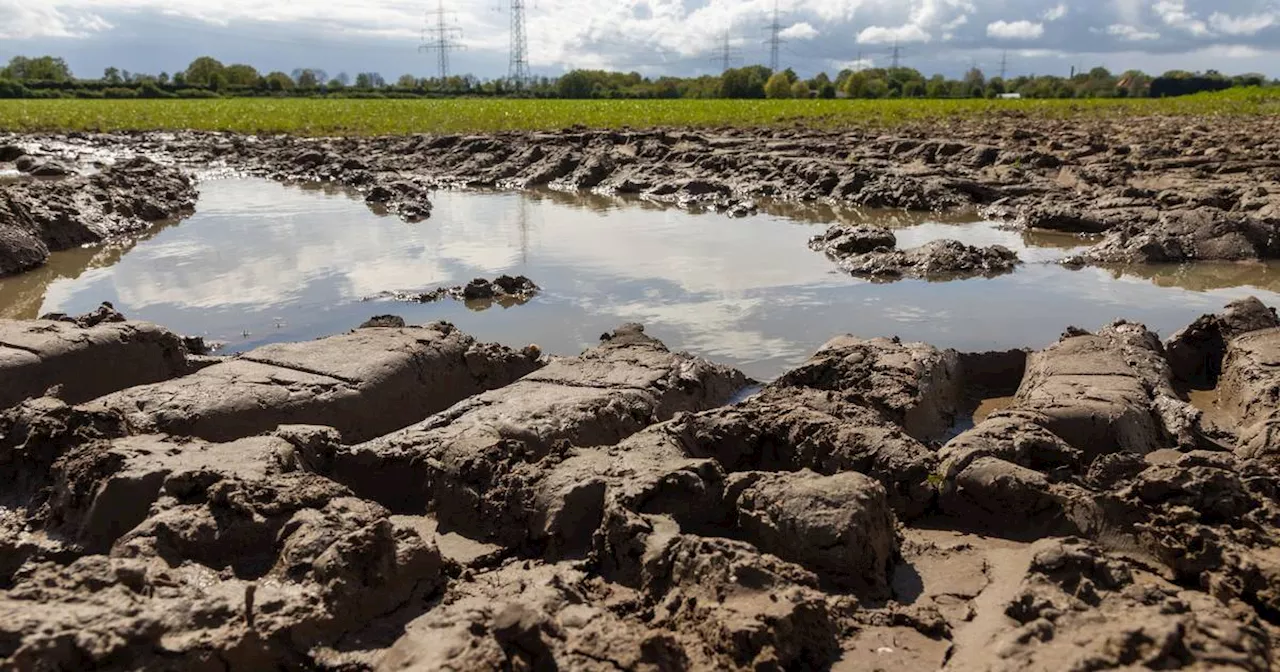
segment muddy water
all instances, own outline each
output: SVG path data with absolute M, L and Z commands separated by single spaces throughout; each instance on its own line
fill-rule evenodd
M 836 334 L 893 335 L 968 350 L 1045 346 L 1068 325 L 1095 327 L 1120 316 L 1142 321 L 1165 334 L 1235 298 L 1254 293 L 1268 303 L 1280 303 L 1280 272 L 1276 267 L 1208 265 L 1141 273 L 1094 268 L 1072 271 L 1051 263 L 1082 243 L 1071 236 L 1023 235 L 965 217 L 946 218 L 775 205 L 742 220 L 598 196 L 445 192 L 436 194 L 433 218 L 415 225 L 377 215 L 339 189 L 282 185 L 261 180 L 218 180 L 202 183 L 198 214 L 180 223 L 154 227 L 144 239 L 123 247 L 57 253 L 48 267 L 0 282 L 0 316 L 26 318 L 53 311 L 79 313 L 109 300 L 128 315 L 222 342 L 233 352 L 276 341 L 301 340 L 346 331 L 374 314 L 394 313 L 412 322 L 446 319 L 480 338 L 515 345 L 535 343 L 552 353 L 574 354 L 623 321 L 640 321 L 670 345 L 738 366 L 757 378 L 771 379 Z M 1027 263 L 1013 274 L 991 279 L 877 284 L 845 276 L 805 242 L 833 221 L 871 221 L 895 227 L 903 247 L 946 236 L 975 244 L 1002 244 L 1017 250 Z M 361 300 L 386 290 L 420 290 L 505 273 L 528 275 L 545 290 L 527 305 L 484 309 L 459 303 L 409 304 Z

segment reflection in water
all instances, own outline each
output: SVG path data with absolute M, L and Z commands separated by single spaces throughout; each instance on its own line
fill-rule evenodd
M 169 220 L 155 223 L 148 229 L 137 236 L 103 246 L 77 248 L 52 254 L 47 265 L 17 276 L 0 277 L 0 318 L 13 319 L 33 319 L 44 313 L 41 309 L 50 285 L 63 280 L 74 280 L 91 274 L 96 269 L 108 268 L 120 261 L 122 257 L 137 245 L 153 238 L 182 220 Z
M 0 308 L 6 316 L 31 317 L 40 312 L 86 312 L 105 299 L 129 315 L 223 342 L 234 352 L 273 341 L 300 340 L 346 331 L 378 313 L 396 313 L 411 323 L 445 319 L 480 338 L 515 345 L 537 343 L 548 353 L 574 354 L 623 321 L 639 321 L 670 345 L 740 367 L 757 378 L 768 379 L 805 358 L 832 335 L 897 336 L 968 350 L 1045 346 L 1070 324 L 1093 328 L 1121 316 L 1142 321 L 1165 333 L 1254 290 L 1236 288 L 1194 292 L 1096 268 L 1072 271 L 1051 263 L 1084 241 L 1059 235 L 1045 245 L 1040 237 L 1002 230 L 964 215 L 947 220 L 926 216 L 768 204 L 759 215 L 737 219 L 715 214 L 698 215 L 652 203 L 554 192 L 510 193 L 436 192 L 432 218 L 416 225 L 374 214 L 339 187 L 315 185 L 288 187 L 259 179 L 203 182 L 197 213 L 179 226 L 158 227 L 131 249 L 58 252 L 47 269 L 0 281 Z M 904 248 L 944 236 L 980 245 L 1005 244 L 1029 262 L 1009 276 L 942 283 L 911 281 L 877 285 L 842 274 L 821 254 L 809 250 L 806 241 L 832 221 L 865 221 L 893 225 Z M 529 276 L 544 291 L 525 306 L 477 312 L 464 303 L 407 304 L 362 302 L 360 298 L 394 290 L 421 290 L 504 274 Z M 1262 294 L 1263 301 L 1280 304 L 1280 295 Z
M 1193 264 L 1170 264 L 1119 266 L 1108 267 L 1114 278 L 1129 276 L 1148 280 L 1161 287 L 1175 287 L 1202 291 L 1244 286 L 1256 287 L 1271 292 L 1280 292 L 1280 262 L 1208 262 Z

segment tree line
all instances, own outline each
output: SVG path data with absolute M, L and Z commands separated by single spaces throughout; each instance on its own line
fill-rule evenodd
M 183 70 L 172 73 L 145 74 L 109 67 L 96 79 L 75 78 L 64 59 L 51 56 L 32 58 L 17 56 L 0 70 L 0 98 L 192 98 L 265 96 L 406 98 L 436 96 L 516 96 L 583 99 L 772 98 L 989 98 L 1012 93 L 1028 98 L 1093 98 L 1174 96 L 1241 86 L 1280 86 L 1259 73 L 1230 76 L 1211 70 L 1205 72 L 1171 71 L 1155 77 L 1134 69 L 1116 75 L 1101 66 L 1065 77 L 1025 75 L 1010 78 L 990 77 L 974 67 L 957 80 L 937 74 L 927 78 L 912 67 L 843 69 L 833 77 L 824 72 L 806 80 L 790 69 L 775 72 L 761 65 L 730 69 L 721 74 L 692 77 L 645 77 L 640 74 L 593 70 L 574 70 L 556 78 L 541 77 L 518 84 L 505 79 L 483 80 L 469 75 L 441 78 L 420 78 L 406 73 L 392 82 L 375 72 L 330 74 L 316 67 L 263 73 L 248 64 L 225 64 L 209 56 L 197 58 Z

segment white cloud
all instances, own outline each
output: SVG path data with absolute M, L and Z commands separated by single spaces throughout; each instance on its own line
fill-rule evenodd
M 1195 36 L 1203 36 L 1208 35 L 1210 31 L 1204 21 L 1197 18 L 1187 10 L 1185 0 L 1158 0 L 1152 4 L 1152 9 L 1161 19 L 1165 25 L 1185 31 Z
M 1208 24 L 1211 29 L 1218 33 L 1235 36 L 1251 36 L 1280 22 L 1280 17 L 1275 13 L 1262 13 L 1244 16 L 1233 16 L 1221 13 L 1214 13 L 1209 17 Z
M 64 12 L 53 3 L 48 4 L 18 0 L 0 0 L 0 40 L 21 40 L 37 37 L 82 38 L 111 29 L 112 25 L 102 17 L 92 12 Z
M 819 31 L 807 22 L 799 22 L 781 31 L 780 36 L 785 39 L 802 40 L 809 40 L 819 36 Z
M 861 31 L 856 38 L 857 43 L 868 44 L 910 43 L 919 42 L 927 43 L 931 41 L 932 36 L 918 25 L 912 23 L 896 27 L 870 26 Z
M 1042 23 L 1036 23 L 1024 20 L 1009 22 L 1001 20 L 988 24 L 986 31 L 987 36 L 998 39 L 1016 39 L 1020 40 L 1037 39 L 1044 35 L 1044 27 Z
M 1131 25 L 1123 24 L 1114 24 L 1109 26 L 1105 29 L 1106 34 L 1130 41 L 1142 41 L 1155 40 L 1160 38 L 1160 34 L 1155 32 L 1145 31 Z
M 1067 15 L 1069 10 L 1067 5 L 1064 3 L 1059 3 L 1059 4 L 1049 9 L 1043 13 L 1042 18 L 1046 21 L 1052 22 L 1062 19 Z

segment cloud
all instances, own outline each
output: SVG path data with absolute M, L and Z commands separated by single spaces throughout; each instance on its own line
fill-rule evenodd
M 785 39 L 802 40 L 811 40 L 819 35 L 819 31 L 807 22 L 799 22 L 781 31 L 780 36 Z
M 932 36 L 918 25 L 912 24 L 908 24 L 895 27 L 870 26 L 861 31 L 856 38 L 857 43 L 868 44 L 910 43 L 917 42 L 926 43 L 932 41 Z
M 0 40 L 23 40 L 38 37 L 73 38 L 80 39 L 111 29 L 112 24 L 97 14 L 90 12 L 64 12 L 55 5 L 19 0 L 0 0 Z
M 1065 17 L 1068 13 L 1068 7 L 1065 3 L 1061 3 L 1042 13 L 1042 18 L 1046 21 L 1051 22 L 1059 20 Z
M 987 36 L 998 39 L 1008 39 L 1017 40 L 1038 39 L 1044 35 L 1044 27 L 1042 23 L 1035 23 L 1024 20 L 1009 22 L 1001 20 L 988 24 L 986 30 Z
M 1168 26 L 1182 30 L 1194 36 L 1203 36 L 1209 34 L 1209 30 L 1204 21 L 1198 19 L 1187 10 L 1185 0 L 1158 0 L 1152 4 L 1152 11 Z
M 1233 16 L 1216 12 L 1209 17 L 1208 24 L 1211 29 L 1218 33 L 1235 36 L 1251 36 L 1280 22 L 1276 13 L 1262 13 L 1244 16 Z
M 1160 34 L 1156 32 L 1145 31 L 1131 25 L 1123 24 L 1112 24 L 1105 29 L 1106 34 L 1128 41 L 1145 41 L 1160 39 Z

